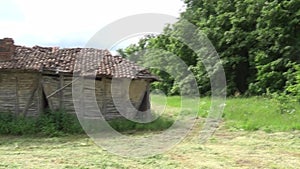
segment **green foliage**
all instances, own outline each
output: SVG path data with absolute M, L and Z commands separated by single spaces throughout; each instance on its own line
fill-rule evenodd
M 0 134 L 19 135 L 32 135 L 37 134 L 39 135 L 52 137 L 57 136 L 62 136 L 68 134 L 80 134 L 84 132 L 75 114 L 66 113 L 63 111 L 57 111 L 55 112 L 48 112 L 40 116 L 35 118 L 31 117 L 17 117 L 10 113 L 0 113 Z M 131 131 L 158 131 L 163 130 L 169 128 L 173 124 L 174 120 L 170 117 L 162 116 L 152 122 L 144 124 L 135 122 L 125 119 L 118 119 L 110 120 L 109 122 L 110 126 L 120 132 Z
M 246 130 L 252 131 L 257 130 L 263 130 L 268 132 L 279 131 L 283 131 L 300 130 L 300 104 L 294 104 L 288 100 L 286 100 L 282 97 L 278 98 L 270 97 L 270 95 L 266 97 L 237 98 L 227 99 L 227 105 L 225 109 L 224 116 L 225 122 L 227 127 L 231 129 Z
M 293 73 L 288 74 L 292 76 L 292 80 L 290 81 L 288 81 L 287 85 L 286 90 L 290 95 L 294 96 L 299 103 L 300 103 L 300 65 L 295 65 L 294 67 L 296 71 Z
M 288 80 L 288 76 L 293 73 L 294 65 L 300 63 L 299 57 L 300 53 L 299 44 L 300 46 L 300 33 L 299 29 L 300 17 L 299 13 L 300 9 L 300 1 L 296 0 L 285 0 L 281 1 L 266 1 L 261 10 L 261 15 L 257 19 L 257 30 L 255 31 L 255 35 L 259 43 L 253 48 L 254 60 L 253 64 L 257 71 L 256 81 L 251 84 L 257 88 L 252 91 L 259 94 L 264 93 L 268 90 L 272 92 L 284 91 L 283 90 Z
M 272 93 L 268 88 L 265 95 L 269 98 L 273 100 L 277 108 L 278 106 L 278 111 L 282 114 L 287 114 L 285 113 L 291 114 L 295 113 L 296 109 L 296 107 L 300 105 L 300 66 L 296 64 L 295 64 L 292 66 L 296 69 L 294 70 L 289 70 L 294 72 L 288 72 L 288 81 L 286 82 L 286 86 L 284 91 L 282 92 L 274 92 Z
M 37 125 L 40 125 L 41 127 L 41 133 L 45 135 L 53 136 L 67 134 L 72 134 L 83 133 L 83 131 L 79 122 L 75 114 L 65 113 L 67 112 L 61 111 L 56 111 L 54 112 L 49 112 L 42 115 L 38 121 Z
M 58 111 L 56 112 L 48 112 L 38 117 L 24 117 L 16 116 L 12 113 L 0 113 L 0 134 L 23 135 L 39 134 L 52 137 L 53 136 L 58 136 L 66 134 L 75 134 L 84 133 L 79 122 L 74 114 L 66 113 L 63 111 Z
M 283 131 L 287 131 L 300 130 L 300 104 L 297 103 L 290 99 L 288 95 L 277 97 L 275 98 L 276 94 L 268 94 L 270 95 L 251 97 L 231 97 L 226 100 L 226 106 L 223 115 L 224 123 L 227 128 L 234 130 L 248 130 L 246 131 L 263 130 L 268 132 Z M 193 99 L 186 101 L 192 109 L 188 112 L 199 112 L 197 116 L 206 118 L 209 112 L 210 112 L 211 104 L 210 98 L 206 97 L 200 99 L 199 107 L 195 107 L 195 103 Z M 169 115 L 176 116 L 175 112 L 181 112 L 181 98 L 178 96 L 171 96 L 167 97 L 167 101 L 166 110 Z M 151 101 L 156 105 L 163 104 L 159 95 L 155 95 L 150 97 L 154 99 Z M 168 110 L 173 110 L 169 113 Z
M 35 119 L 29 118 L 30 119 L 26 119 L 23 117 L 17 117 L 12 114 L 14 113 L 0 113 L 0 134 L 11 134 L 16 135 L 31 134 L 35 133 L 37 130 L 36 126 L 35 125 Z
M 270 97 L 269 98 L 273 100 L 274 104 L 278 109 L 278 113 L 279 112 L 282 114 L 291 114 L 295 113 L 297 104 L 297 102 L 294 98 L 293 96 L 290 96 L 284 93 L 271 93 L 273 94 L 268 94 L 266 95 Z
M 149 123 L 141 123 L 135 122 L 125 119 L 118 119 L 109 121 L 110 126 L 116 130 L 120 132 L 137 131 L 160 131 L 168 129 L 173 123 L 174 121 L 175 120 L 169 117 L 162 116 Z
M 268 92 L 281 92 L 285 90 L 287 84 L 291 80 L 290 76 L 295 73 L 294 65 L 300 65 L 300 0 L 277 0 L 273 1 L 265 0 L 231 0 L 227 1 L 221 0 L 184 0 L 187 6 L 186 11 L 182 13 L 180 19 L 185 19 L 198 27 L 200 31 L 204 32 L 211 41 L 219 54 L 226 74 L 227 82 L 227 94 L 232 95 L 238 93 L 252 95 L 259 95 Z M 195 75 L 200 93 L 206 95 L 210 95 L 210 85 L 208 69 L 203 66 L 203 62 L 210 59 L 209 57 L 203 58 L 199 58 L 194 51 L 172 35 L 178 35 L 180 37 L 187 37 L 192 44 L 197 43 L 197 38 L 200 32 L 191 32 L 181 21 L 174 24 L 167 26 L 162 34 L 157 36 L 148 36 L 141 40 L 139 44 L 130 46 L 120 53 L 127 57 L 137 51 L 147 49 L 161 49 L 172 53 L 184 61 Z M 155 86 L 170 95 L 178 93 L 180 85 L 171 78 L 163 73 L 156 71 L 157 75 L 164 80 Z M 167 53 L 159 53 L 160 57 L 168 57 Z M 292 85 L 288 90 L 295 90 Z

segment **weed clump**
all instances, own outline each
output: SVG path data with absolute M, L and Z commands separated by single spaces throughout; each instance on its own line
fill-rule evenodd
M 40 116 L 36 117 L 29 117 L 17 116 L 12 113 L 8 112 L 4 113 L 0 113 L 0 134 L 15 135 L 27 135 L 38 134 L 52 137 L 53 136 L 59 136 L 69 134 L 77 134 L 84 133 L 76 116 L 76 115 L 64 112 L 65 111 L 57 111 L 55 112 L 49 112 L 45 113 Z
M 71 134 L 80 134 L 85 133 L 80 124 L 80 123 L 75 114 L 66 113 L 65 111 L 56 111 L 54 112 L 47 112 L 37 117 L 28 117 L 16 116 L 12 113 L 8 112 L 4 113 L 0 113 L 0 134 L 11 135 L 32 135 L 37 134 L 39 135 L 53 137 L 66 135 Z M 168 128 L 172 125 L 174 121 L 171 117 L 160 117 L 155 120 L 149 123 L 141 123 L 135 122 L 122 118 L 110 120 L 108 122 L 112 128 L 120 132 L 131 131 L 160 131 Z

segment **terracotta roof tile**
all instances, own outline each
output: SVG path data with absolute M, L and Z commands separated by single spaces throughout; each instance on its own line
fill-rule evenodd
M 80 73 L 84 75 L 87 75 L 94 72 L 97 76 L 105 76 L 113 78 L 143 78 L 158 79 L 154 76 L 146 69 L 132 62 L 119 56 L 112 56 L 108 50 L 102 50 L 90 48 L 71 48 L 61 49 L 49 47 L 45 47 L 35 46 L 31 48 L 27 47 L 17 46 L 16 45 L 14 54 L 11 60 L 7 61 L 0 61 L 0 69 L 14 69 L 23 70 L 46 71 L 60 72 L 71 73 Z

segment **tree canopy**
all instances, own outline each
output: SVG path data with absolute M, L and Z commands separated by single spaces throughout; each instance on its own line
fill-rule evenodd
M 278 92 L 293 88 L 299 83 L 300 45 L 300 0 L 183 0 L 187 7 L 185 12 L 181 13 L 180 20 L 186 20 L 196 26 L 198 30 L 206 34 L 220 56 L 225 71 L 227 82 L 227 91 L 228 95 L 241 94 L 255 95 L 270 92 Z M 210 83 L 207 69 L 203 65 L 203 59 L 199 58 L 196 51 L 194 51 L 188 46 L 172 36 L 174 34 L 188 36 L 193 41 L 197 32 L 190 32 L 186 29 L 184 24 L 180 22 L 167 26 L 162 34 L 155 36 L 148 36 L 140 40 L 138 44 L 134 44 L 123 50 L 118 51 L 125 57 L 132 57 L 135 52 L 146 49 L 161 49 L 173 53 L 184 61 L 195 75 L 200 93 L 205 94 L 210 94 Z M 165 80 L 154 85 L 169 94 L 178 94 L 179 84 L 174 81 L 174 79 L 164 72 L 157 71 L 155 72 Z M 159 53 L 160 57 L 168 57 L 163 53 Z

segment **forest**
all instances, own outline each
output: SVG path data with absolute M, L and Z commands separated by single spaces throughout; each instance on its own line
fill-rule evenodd
M 126 48 L 118 51 L 122 56 L 131 59 L 135 59 L 142 55 L 145 58 L 151 59 L 154 54 L 159 61 L 164 61 L 171 53 L 183 60 L 195 77 L 198 85 L 198 89 L 201 95 L 210 95 L 211 86 L 209 78 L 215 70 L 209 70 L 203 65 L 205 59 L 209 60 L 210 55 L 199 56 L 199 52 L 192 49 L 178 37 L 187 37 L 192 45 L 199 42 L 199 37 L 204 34 L 209 39 L 219 56 L 226 76 L 226 92 L 228 96 L 247 96 L 271 94 L 277 94 L 292 97 L 296 97 L 299 102 L 300 87 L 300 1 L 296 0 L 198 0 L 184 0 L 187 9 L 181 14 L 178 22 L 174 24 L 166 26 L 162 34 L 156 35 L 148 35 L 141 39 L 137 44 L 133 44 Z M 152 88 L 161 90 L 168 95 L 179 95 L 181 86 L 190 78 L 182 78 L 178 80 L 165 71 L 152 69 L 154 73 L 164 80 L 153 84 Z M 197 27 L 197 31 L 191 31 L 185 22 L 191 23 Z M 145 50 L 159 49 L 161 52 L 145 52 Z

